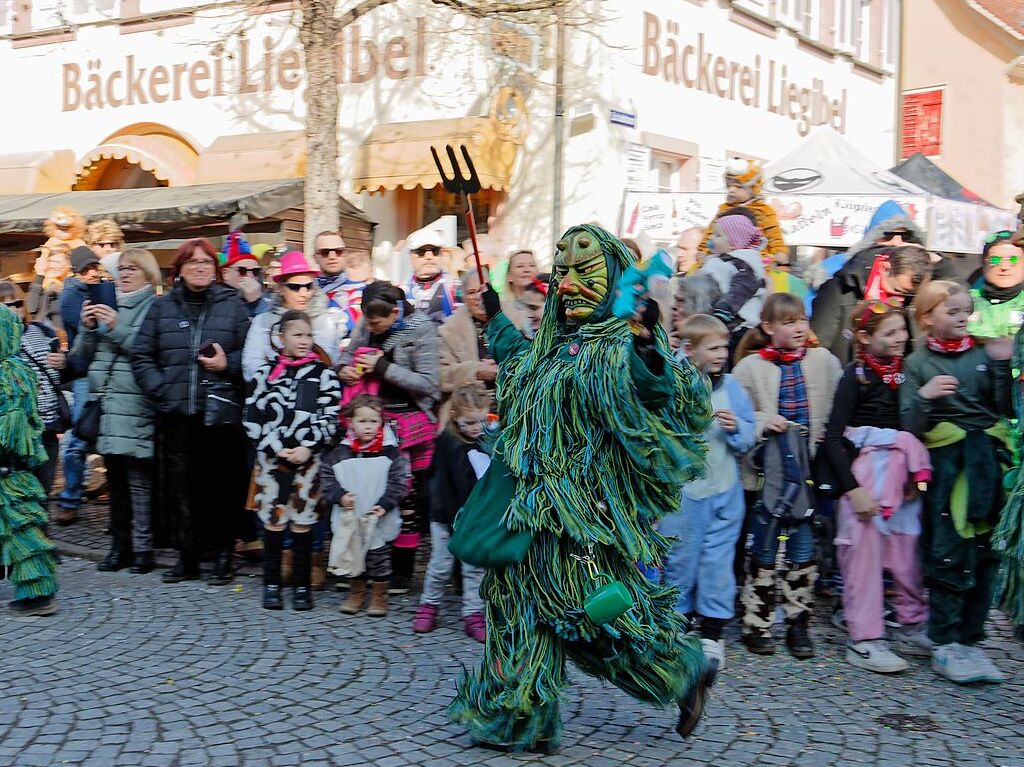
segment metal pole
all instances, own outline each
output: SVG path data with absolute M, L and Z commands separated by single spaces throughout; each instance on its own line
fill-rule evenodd
M 562 232 L 562 198 L 564 167 L 564 98 L 565 26 L 563 16 L 563 9 L 560 4 L 556 9 L 556 59 L 554 121 L 554 168 L 552 222 L 552 242 L 557 242 Z

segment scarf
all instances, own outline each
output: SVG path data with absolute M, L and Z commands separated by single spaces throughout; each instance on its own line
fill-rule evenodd
M 974 347 L 974 340 L 972 336 L 968 335 L 958 339 L 939 339 L 932 336 L 928 336 L 926 341 L 928 349 L 934 352 L 942 354 L 952 354 L 961 353 L 969 350 Z
M 758 350 L 758 354 L 764 359 L 777 364 L 784 365 L 803 360 L 806 354 L 807 348 L 806 346 L 793 350 L 780 350 L 769 346 Z
M 440 310 L 446 317 L 452 314 L 456 306 L 455 290 L 449 283 L 448 276 L 443 270 L 433 277 L 421 280 L 413 276 L 406 287 L 406 295 L 417 309 L 427 312 L 436 296 L 440 291 Z
M 1001 288 L 991 285 L 986 279 L 983 283 L 981 294 L 984 299 L 994 304 L 1004 303 L 1017 297 L 1024 289 L 1024 285 L 1020 284 L 1005 288 Z
M 292 358 L 282 354 L 279 355 L 277 362 L 268 377 L 268 381 L 275 381 L 288 368 L 301 366 L 311 362 L 319 361 L 319 357 L 315 352 L 312 352 L 300 358 Z
M 882 266 L 889 263 L 888 257 L 880 256 L 874 260 L 865 285 L 864 295 L 864 299 L 880 300 L 885 301 L 891 296 L 882 286 Z
M 344 443 L 356 454 L 363 453 L 371 453 L 375 454 L 381 452 L 384 442 L 384 427 L 380 426 L 376 435 L 370 443 L 365 445 L 361 443 L 356 437 L 352 429 L 348 430 Z
M 136 298 L 148 293 L 153 292 L 153 288 L 149 283 L 143 287 L 135 291 L 125 292 L 116 289 L 116 296 L 119 304 L 127 302 L 130 303 Z
M 879 376 L 883 383 L 887 385 L 890 389 L 895 390 L 906 380 L 902 372 L 903 362 L 903 357 L 894 357 L 887 360 L 863 351 L 860 356 L 862 362 Z M 862 375 L 863 367 L 858 367 L 858 375 Z

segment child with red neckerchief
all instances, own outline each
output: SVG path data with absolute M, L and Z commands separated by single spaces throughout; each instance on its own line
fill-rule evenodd
M 836 385 L 842 373 L 840 362 L 827 350 L 818 346 L 809 325 L 802 299 L 790 293 L 774 293 L 765 300 L 759 325 L 748 332 L 739 344 L 733 377 L 745 388 L 754 406 L 755 432 L 759 445 L 775 435 L 788 434 L 791 445 L 793 440 L 805 440 L 806 453 L 811 459 L 822 439 Z M 789 652 L 796 658 L 812 658 L 815 652 L 808 630 L 818 569 L 815 557 L 812 523 L 809 517 L 789 525 L 785 535 L 774 536 L 772 522 L 764 514 L 754 513 L 748 518 L 754 542 L 751 552 L 750 572 L 741 597 L 744 607 L 742 634 L 747 649 L 758 654 L 773 654 L 775 646 L 771 631 L 775 614 L 776 561 L 781 540 L 785 539 L 788 568 L 782 577 L 787 630 L 786 642 Z M 748 463 L 744 465 L 743 479 L 746 490 L 757 490 L 757 481 Z
M 895 591 L 895 610 L 901 626 L 895 637 L 895 648 L 903 655 L 931 657 L 932 645 L 926 634 L 927 609 L 918 550 L 921 528 L 922 501 L 919 492 L 931 478 L 929 454 L 919 439 L 900 427 L 899 390 L 905 379 L 903 367 L 908 331 L 902 300 L 865 300 L 855 306 L 851 319 L 855 359 L 846 367 L 836 392 L 819 459 L 819 484 L 824 463 L 833 496 L 839 498 L 835 541 L 840 570 L 843 577 L 842 612 L 849 635 L 845 659 L 854 666 L 879 673 L 896 673 L 906 669 L 909 663 L 893 651 L 885 638 L 883 568 L 892 574 Z
M 984 628 L 998 573 L 998 559 L 991 546 L 991 533 L 1004 506 L 1003 474 L 1012 462 L 1012 441 L 1007 419 L 1012 414 L 1010 361 L 1013 339 L 990 339 L 982 349 L 966 329 L 974 305 L 965 287 L 948 281 L 932 281 L 919 292 L 913 304 L 918 325 L 927 333 L 926 344 L 908 357 L 903 371 L 907 378 L 900 392 L 902 426 L 921 438 L 930 451 L 933 473 L 923 511 L 923 558 L 929 594 L 928 637 L 935 643 L 931 667 L 940 675 L 956 683 L 1003 681 L 1003 676 L 978 643 L 985 638 Z

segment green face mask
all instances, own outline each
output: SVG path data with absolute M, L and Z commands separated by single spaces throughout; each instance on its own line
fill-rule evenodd
M 596 239 L 588 231 L 578 231 L 567 235 L 556 244 L 556 251 L 553 262 L 553 276 L 557 289 L 557 294 L 564 310 L 566 320 L 571 323 L 578 323 L 589 319 L 609 294 L 609 271 L 606 257 Z

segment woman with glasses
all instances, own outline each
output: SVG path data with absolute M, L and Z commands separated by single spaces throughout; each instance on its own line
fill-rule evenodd
M 968 328 L 971 335 L 979 339 L 1012 337 L 1024 323 L 1024 249 L 1012 243 L 1013 232 L 1003 230 L 987 235 L 982 252 L 982 275 L 970 291 L 974 304 L 974 312 L 969 319 Z
M 250 324 L 248 311 L 235 291 L 221 284 L 221 268 L 214 249 L 204 238 L 188 240 L 179 247 L 171 268 L 175 286 L 151 306 L 133 346 L 132 367 L 140 386 L 159 415 L 161 487 L 160 498 L 173 499 L 154 521 L 154 538 L 165 532 L 161 525 L 170 524 L 169 537 L 179 550 L 179 560 L 163 577 L 168 584 L 200 578 L 200 559 L 212 552 L 214 562 L 208 583 L 217 586 L 231 581 L 234 526 L 244 504 L 248 481 L 245 460 L 247 443 L 241 426 L 241 407 L 243 400 L 242 351 Z
M 69 411 L 65 403 L 62 407 L 60 401 L 64 396 L 61 390 L 66 368 L 65 356 L 60 350 L 60 342 L 54 330 L 43 322 L 31 322 L 25 295 L 19 286 L 7 280 L 0 280 L 0 302 L 15 313 L 22 321 L 24 326 L 20 344 L 20 357 L 29 365 L 37 379 L 37 405 L 44 427 L 42 438 L 48 461 L 34 468 L 33 472 L 49 498 L 52 489 L 59 452 L 59 435 L 70 427 Z
M 223 266 L 223 277 L 225 285 L 235 289 L 238 293 L 252 318 L 269 310 L 271 304 L 269 296 L 265 293 L 262 281 L 262 274 L 263 270 L 257 257 L 251 253 L 247 242 L 243 247 L 238 248 L 236 252 L 229 256 Z M 241 233 L 231 233 L 237 235 L 241 241 Z
M 132 347 L 137 333 L 156 297 L 155 290 L 162 280 L 155 258 L 148 250 L 132 248 L 120 255 L 117 271 L 117 308 L 86 302 L 81 311 L 80 327 L 72 353 L 87 365 L 91 393 L 99 401 L 100 415 L 96 452 L 103 455 L 109 489 L 111 545 L 108 555 L 97 567 L 102 572 L 112 572 L 131 567 L 131 572 L 141 574 L 150 572 L 154 566 L 150 519 L 154 442 L 154 413 L 137 382 L 131 366 Z

